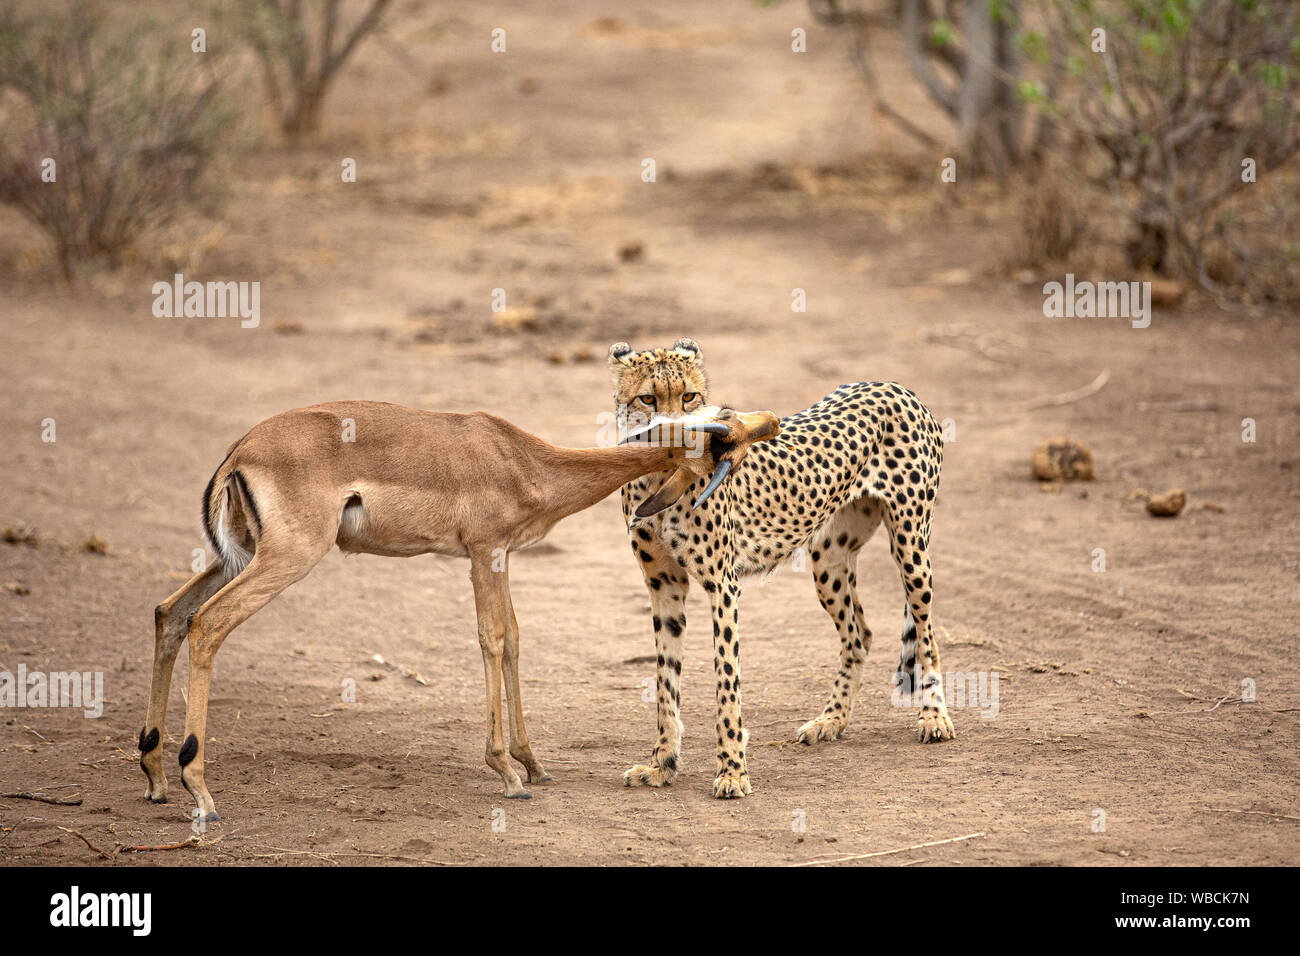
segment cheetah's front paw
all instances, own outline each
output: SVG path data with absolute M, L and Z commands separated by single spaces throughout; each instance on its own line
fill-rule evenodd
M 798 729 L 796 737 L 797 741 L 809 745 L 825 740 L 830 741 L 839 739 L 845 727 L 847 722 L 844 718 L 835 716 L 829 717 L 823 716 L 808 722 Z
M 723 799 L 741 798 L 752 793 L 747 772 L 738 772 L 728 770 L 716 776 L 713 785 L 713 793 L 716 798 Z
M 623 777 L 625 786 L 629 787 L 638 785 L 658 788 L 670 785 L 677 771 L 662 767 L 642 765 L 637 765 L 626 771 Z
M 936 712 L 922 712 L 918 722 L 918 738 L 921 743 L 936 742 L 955 738 L 955 730 L 946 710 L 940 710 Z

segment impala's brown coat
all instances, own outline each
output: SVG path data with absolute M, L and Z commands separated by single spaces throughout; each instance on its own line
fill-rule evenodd
M 505 756 L 501 692 L 504 677 L 510 754 L 526 768 L 530 783 L 549 779 L 531 749 L 524 724 L 518 673 L 518 628 L 509 594 L 508 553 L 539 541 L 560 519 L 590 506 L 628 482 L 648 474 L 684 469 L 707 476 L 717 457 L 739 461 L 751 443 L 777 433 L 775 415 L 717 412 L 728 432 L 692 449 L 682 441 L 577 450 L 554 446 L 491 414 L 441 414 L 381 402 L 333 402 L 295 410 L 267 418 L 232 446 L 204 492 L 203 525 L 222 560 L 197 575 L 156 609 L 155 657 L 147 718 L 140 737 L 141 765 L 149 781 L 146 796 L 158 803 L 167 799 L 161 758 L 165 716 L 173 665 L 182 640 L 189 639 L 190 669 L 185 735 L 180 755 L 183 781 L 206 820 L 217 816 L 204 782 L 205 724 L 214 656 L 229 633 L 289 585 L 305 576 L 335 544 L 346 551 L 403 557 L 432 552 L 469 557 L 487 685 L 487 763 L 503 777 L 507 797 L 529 796 Z

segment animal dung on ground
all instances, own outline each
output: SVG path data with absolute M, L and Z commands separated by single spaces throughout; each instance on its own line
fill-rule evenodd
M 1082 480 L 1095 480 L 1095 475 L 1092 456 L 1088 447 L 1063 436 L 1044 441 L 1034 451 L 1032 461 L 1034 477 L 1041 481 Z
M 28 525 L 23 524 L 16 528 L 6 527 L 0 536 L 6 543 L 15 545 L 23 544 L 33 547 L 39 546 L 39 536 L 35 529 Z
M 1154 516 L 1163 517 L 1170 517 L 1178 515 L 1183 509 L 1186 503 L 1186 495 L 1183 489 L 1173 489 L 1166 494 L 1151 497 L 1146 504 L 1147 511 Z
M 538 313 L 536 307 L 525 305 L 527 306 L 507 308 L 493 314 L 493 323 L 498 329 L 511 331 L 525 329 L 536 329 L 538 325 Z
M 1150 280 L 1150 286 L 1151 302 L 1153 306 L 1167 308 L 1177 306 L 1185 296 L 1186 288 L 1182 283 L 1171 280 Z
M 595 360 L 595 354 L 588 347 L 578 347 L 569 352 L 562 349 L 556 349 L 548 352 L 546 357 L 548 362 L 554 365 L 589 363 Z

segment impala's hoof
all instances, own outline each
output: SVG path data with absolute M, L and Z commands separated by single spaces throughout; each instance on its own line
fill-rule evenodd
M 532 784 L 550 782 L 553 778 L 531 754 L 513 757 L 525 767 L 527 783 Z
M 513 794 L 509 793 L 505 794 L 506 798 L 511 799 L 528 800 L 532 799 L 532 794 L 525 790 L 520 790 L 522 791 Z

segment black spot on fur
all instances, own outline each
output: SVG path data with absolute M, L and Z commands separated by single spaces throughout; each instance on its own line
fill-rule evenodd
M 256 535 L 260 538 L 262 531 L 262 526 L 259 513 L 242 471 L 237 469 L 232 472 L 232 477 L 236 483 L 241 495 L 248 506 L 252 518 L 256 527 Z
M 155 728 L 146 734 L 146 730 L 142 727 L 139 740 L 139 749 L 142 756 L 154 750 L 158 745 L 160 739 L 159 730 Z
M 198 746 L 198 742 L 196 736 L 191 733 L 187 737 L 182 746 L 179 753 L 179 762 L 182 769 L 188 765 L 194 758 L 197 754 Z
M 220 470 L 221 465 L 212 475 L 204 490 L 202 502 L 202 524 L 207 541 L 220 553 L 220 548 L 216 540 L 211 524 L 211 499 L 217 476 Z M 226 464 L 224 459 L 222 465 Z

